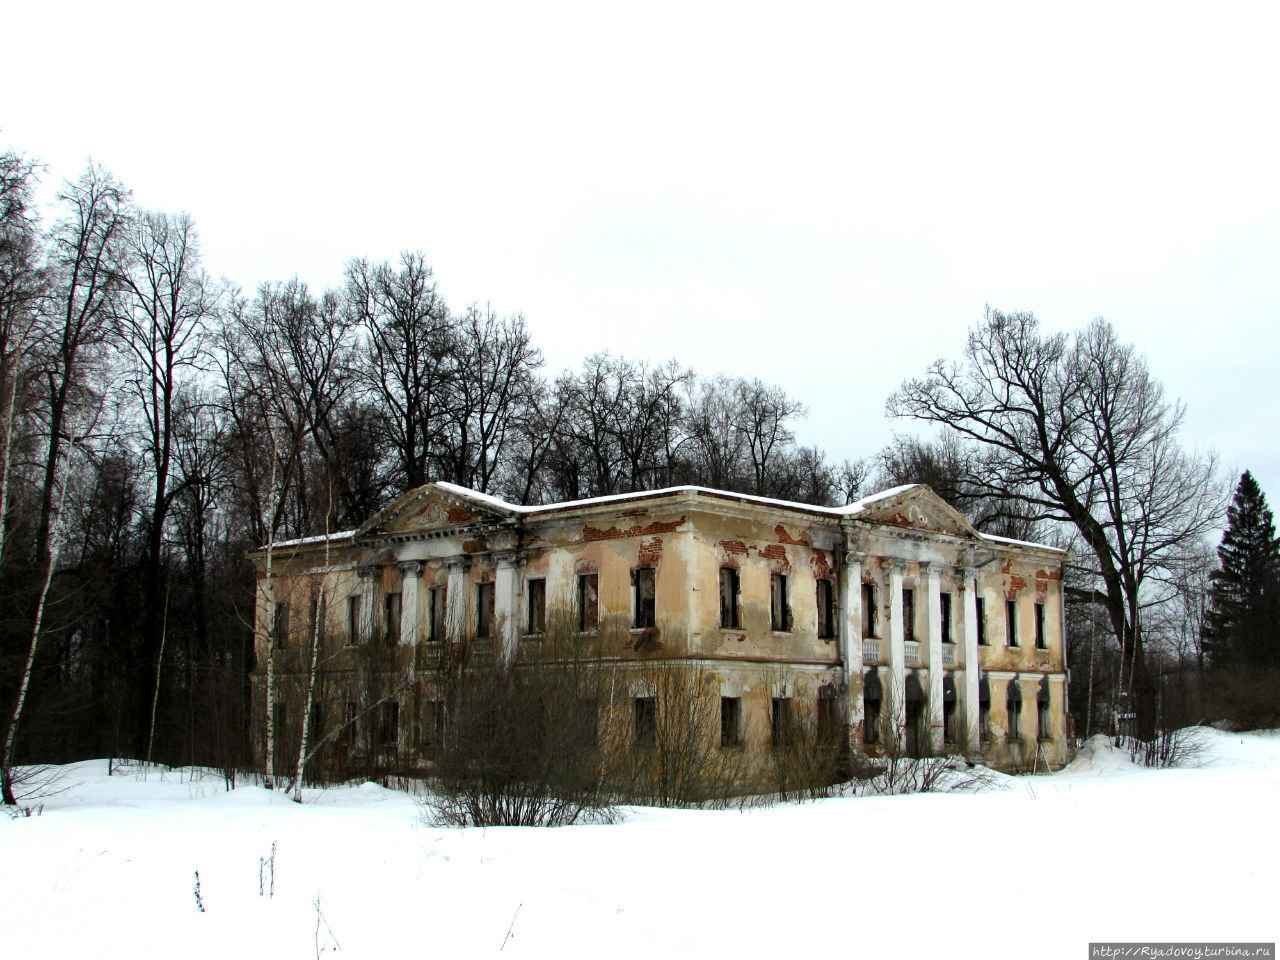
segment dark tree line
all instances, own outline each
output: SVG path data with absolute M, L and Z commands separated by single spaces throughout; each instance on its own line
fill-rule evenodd
M 0 731 L 5 746 L 4 769 L 27 758 L 52 761 L 107 755 L 235 766 L 246 756 L 253 575 L 244 553 L 266 542 L 353 528 L 398 494 L 430 480 L 447 480 L 525 504 L 692 483 L 831 505 L 855 497 L 866 476 L 860 464 L 832 465 L 818 449 L 799 446 L 794 431 L 806 408 L 775 386 L 730 376 L 700 377 L 674 360 L 658 365 L 598 352 L 575 369 L 549 376 L 524 318 L 479 304 L 452 309 L 422 253 L 405 252 L 394 263 L 352 258 L 337 286 L 317 293 L 297 280 L 266 282 L 248 295 L 213 277 L 202 260 L 197 229 L 189 215 L 139 209 L 124 186 L 96 165 L 58 191 L 55 214 L 43 223 L 32 202 L 41 167 L 11 150 L 0 155 Z

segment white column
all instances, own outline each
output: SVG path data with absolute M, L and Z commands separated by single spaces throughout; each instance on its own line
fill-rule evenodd
M 420 634 L 421 580 L 424 566 L 421 561 L 408 561 L 399 563 L 399 569 L 401 576 L 401 608 L 400 641 L 402 645 L 415 646 L 421 638 Z
M 843 644 L 843 663 L 848 694 L 848 722 L 850 734 L 850 745 L 856 749 L 861 748 L 863 741 L 864 703 L 863 694 L 862 621 L 861 604 L 862 600 L 861 573 L 865 555 L 860 553 L 846 553 L 841 586 L 842 595 L 840 633 Z
M 467 626 L 467 616 L 469 604 L 467 572 L 470 564 L 469 558 L 465 556 L 455 556 L 444 561 L 447 569 L 447 587 L 445 629 L 448 642 L 457 643 L 463 641 Z
M 902 601 L 902 561 L 884 558 L 882 564 L 889 572 L 889 597 L 887 621 L 889 636 L 889 682 L 886 694 L 890 698 L 892 709 L 889 719 L 890 727 L 889 736 L 893 736 L 899 747 L 903 746 L 905 722 L 905 646 Z
M 505 550 L 493 554 L 496 562 L 495 583 L 495 619 L 499 632 L 502 648 L 501 656 L 504 663 L 510 664 L 515 658 L 520 631 L 520 579 L 517 551 Z
M 922 586 L 926 594 L 928 658 L 928 711 L 931 747 L 936 754 L 943 750 L 943 683 L 944 669 L 942 661 L 942 638 L 939 566 L 935 563 L 921 562 Z
M 960 692 L 961 701 L 959 706 L 965 739 L 971 759 L 981 755 L 979 724 L 979 688 L 981 667 L 979 658 L 977 616 L 977 573 L 974 569 L 962 568 L 957 572 L 961 583 L 961 608 L 963 612 L 962 634 L 963 654 L 963 683 Z

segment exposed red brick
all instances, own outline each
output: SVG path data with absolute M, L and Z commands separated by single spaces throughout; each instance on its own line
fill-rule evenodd
M 827 552 L 814 548 L 810 563 L 815 578 L 822 579 L 827 579 L 831 578 L 831 573 L 830 558 Z
M 747 546 L 743 542 L 735 540 L 723 540 L 719 542 L 720 548 L 727 554 L 734 556 L 743 556 L 747 555 L 749 551 Z
M 448 514 L 449 523 L 458 524 L 469 522 L 473 518 L 471 513 L 461 507 L 456 506 L 450 508 Z
M 661 537 L 648 537 L 641 542 L 637 563 L 641 566 L 656 566 L 662 556 L 663 542 Z
M 1035 574 L 1037 581 L 1043 580 L 1054 581 L 1060 581 L 1062 578 L 1062 569 L 1056 569 L 1047 571 L 1043 570 L 1037 570 Z
M 782 524 L 777 524 L 774 529 L 775 534 L 780 542 L 784 544 L 802 546 L 809 546 L 809 542 L 805 540 L 792 538 L 787 532 L 785 528 Z
M 463 550 L 464 554 L 473 554 L 488 551 L 487 540 L 482 539 L 473 539 L 464 541 L 463 546 Z
M 583 541 L 590 542 L 639 536 L 652 535 L 674 532 L 677 528 L 686 522 L 686 517 L 682 515 L 678 520 L 664 522 L 656 520 L 643 528 L 638 524 L 624 530 L 615 525 L 606 530 L 587 525 L 583 529 Z
M 1019 592 L 1025 588 L 1027 584 L 1025 579 L 1019 576 L 1011 576 L 1009 583 L 1009 587 L 1007 593 L 1007 599 L 1012 600 L 1016 599 Z

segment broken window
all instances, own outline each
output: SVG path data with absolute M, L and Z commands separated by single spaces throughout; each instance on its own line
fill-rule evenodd
M 394 747 L 398 744 L 399 724 L 399 703 L 393 700 L 381 704 L 379 731 L 379 741 L 381 745 Z
M 1005 608 L 1006 630 L 1006 645 L 1009 647 L 1018 647 L 1017 617 L 1017 604 L 1016 600 L 1006 600 Z
M 839 707 L 835 687 L 830 684 L 824 684 L 819 688 L 817 706 L 817 740 L 820 745 L 833 745 L 839 741 L 842 725 L 839 714 Z
M 546 579 L 529 579 L 527 583 L 527 633 L 532 634 L 540 634 L 545 632 L 546 610 Z
M 878 621 L 876 599 L 876 586 L 871 583 L 863 583 L 861 587 L 862 595 L 862 607 L 863 637 L 868 638 L 874 638 L 878 636 Z
M 288 638 L 289 630 L 289 600 L 275 602 L 273 610 L 272 633 L 273 642 L 276 649 L 284 649 Z
M 865 677 L 863 694 L 864 702 L 864 743 L 871 745 L 878 744 L 880 739 L 880 725 L 882 706 L 882 688 L 877 671 L 873 668 Z
M 953 644 L 952 625 L 952 594 L 943 591 L 940 595 L 940 612 L 941 642 L 945 644 Z
M 738 746 L 741 742 L 741 699 L 737 697 L 721 697 L 721 720 L 720 741 L 722 747 Z
M 347 645 L 357 645 L 360 640 L 361 598 L 358 594 L 347 597 L 346 622 Z
M 771 575 L 771 630 L 781 632 L 785 632 L 791 630 L 789 605 L 787 590 L 787 575 L 775 573 Z
M 905 691 L 905 716 L 906 748 L 910 756 L 925 756 L 927 749 L 925 714 L 925 696 L 917 674 L 913 671 L 906 676 Z
M 1050 694 L 1047 677 L 1042 679 L 1037 694 L 1037 736 L 1040 741 L 1049 741 L 1052 735 L 1050 717 Z
M 579 632 L 595 631 L 598 627 L 598 573 L 589 573 L 579 575 L 577 579 L 577 615 Z
M 430 588 L 428 592 L 428 634 L 427 639 L 432 642 L 441 642 L 445 637 L 446 609 L 446 588 L 442 586 Z
M 401 639 L 401 593 L 386 593 L 384 600 L 384 617 L 385 639 L 388 645 L 397 645 Z
M 914 588 L 902 588 L 902 604 L 903 634 L 905 642 L 914 642 L 916 637 L 915 593 Z
M 985 600 L 981 597 L 975 598 L 976 614 L 977 642 L 980 646 L 988 646 L 988 641 L 986 629 Z
M 737 571 L 730 567 L 721 567 L 721 629 L 726 630 L 736 630 L 739 625 L 737 621 Z
M 1035 645 L 1037 649 L 1047 649 L 1047 644 L 1045 632 L 1045 604 L 1037 602 L 1034 606 L 1035 624 Z
M 1007 735 L 1010 740 L 1021 738 L 1021 720 L 1022 694 L 1017 680 L 1011 680 L 1008 684 L 1006 703 L 1008 724 Z
M 980 680 L 979 689 L 979 735 L 981 742 L 986 743 L 991 742 L 991 703 L 989 681 L 984 677 Z
M 656 626 L 656 572 L 654 568 L 638 568 L 633 571 L 634 595 L 634 628 L 650 628 Z
M 817 636 L 826 640 L 835 637 L 834 597 L 832 581 L 828 579 L 819 579 L 815 581 L 817 612 Z
M 476 591 L 476 638 L 490 638 L 493 634 L 493 628 L 495 604 L 495 587 L 492 581 L 477 584 Z
M 771 703 L 771 742 L 773 747 L 785 747 L 791 745 L 792 735 L 792 702 L 790 698 L 784 697 L 774 697 Z
M 957 738 L 956 726 L 957 710 L 957 693 L 954 679 L 950 674 L 944 678 L 943 687 L 943 735 L 945 743 L 954 744 Z
M 656 697 L 635 697 L 633 701 L 633 743 L 638 746 L 652 746 L 656 744 Z

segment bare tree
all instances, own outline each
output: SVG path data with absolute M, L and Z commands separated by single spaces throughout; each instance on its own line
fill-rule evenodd
M 971 332 L 962 363 L 935 362 L 924 377 L 906 382 L 887 402 L 887 412 L 941 425 L 981 445 L 983 468 L 966 479 L 979 494 L 995 498 L 1013 496 L 1035 509 L 1033 519 L 1071 524 L 1099 563 L 1098 583 L 1083 598 L 1104 605 L 1122 653 L 1122 689 L 1136 695 L 1140 730 L 1149 733 L 1154 714 L 1144 657 L 1143 614 L 1148 604 L 1164 600 L 1187 552 L 1220 518 L 1225 496 L 1215 477 L 1215 459 L 1186 454 L 1175 442 L 1183 407 L 1169 401 L 1132 346 L 1119 343 L 1111 326 L 1100 319 L 1073 337 L 1043 334 L 1031 313 L 1004 314 L 990 309 L 984 321 Z

